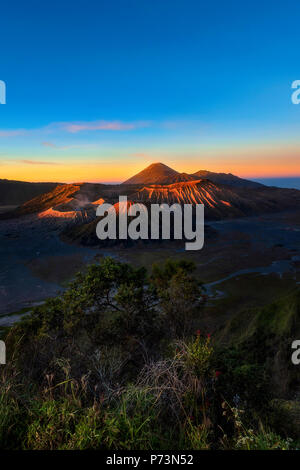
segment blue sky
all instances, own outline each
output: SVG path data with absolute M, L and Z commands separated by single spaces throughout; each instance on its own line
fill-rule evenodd
M 49 2 L 31 1 L 11 1 L 1 6 L 1 27 L 0 78 L 7 84 L 7 105 L 0 105 L 0 177 L 24 179 L 43 180 L 61 174 L 64 180 L 78 179 L 83 164 L 91 165 L 92 171 L 99 165 L 99 175 L 91 174 L 90 179 L 103 179 L 119 179 L 121 169 L 125 177 L 154 161 L 163 161 L 179 170 L 192 171 L 202 168 L 235 172 L 245 176 L 300 175 L 299 152 L 300 106 L 291 104 L 291 82 L 300 78 L 299 55 L 300 34 L 299 21 L 300 5 L 298 1 L 222 1 L 208 2 L 185 0 L 160 0 L 54 1 Z M 114 169 L 110 178 L 108 164 Z

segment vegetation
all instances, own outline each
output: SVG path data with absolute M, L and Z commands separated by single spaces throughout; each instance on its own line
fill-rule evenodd
M 12 328 L 5 332 L 5 339 L 9 355 L 6 366 L 0 369 L 0 447 L 8 449 L 96 449 L 125 450 L 210 449 L 286 449 L 297 448 L 297 432 L 290 427 L 288 435 L 272 406 L 273 400 L 283 398 L 275 393 L 271 378 L 270 345 L 280 345 L 280 339 L 299 321 L 299 294 L 294 294 L 292 303 L 288 306 L 288 301 L 252 315 L 242 334 L 237 332 L 233 320 L 221 337 L 234 336 L 235 343 L 217 341 L 208 333 L 196 329 L 206 298 L 192 263 L 185 261 L 168 261 L 163 265 L 154 265 L 150 277 L 144 268 L 136 268 L 105 257 L 101 264 L 90 266 L 85 273 L 79 273 L 62 296 L 48 300 Z M 296 384 L 294 379 L 286 386 L 291 387 Z

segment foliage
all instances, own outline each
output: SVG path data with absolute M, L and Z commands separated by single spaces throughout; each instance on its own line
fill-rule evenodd
M 287 449 L 296 447 L 297 443 L 279 435 L 276 427 L 271 429 L 267 420 L 272 395 L 269 384 L 270 374 L 267 360 L 260 351 L 255 355 L 252 347 L 261 340 L 262 328 L 236 345 L 217 345 L 211 336 L 193 332 L 194 320 L 201 315 L 203 300 L 201 284 L 195 276 L 194 265 L 186 261 L 174 262 L 170 260 L 164 265 L 155 265 L 149 278 L 145 269 L 138 269 L 107 257 L 101 264 L 89 266 L 85 273 L 79 273 L 64 293 L 57 298 L 49 299 L 7 332 L 5 339 L 9 354 L 7 366 L 0 371 L 0 447 L 8 449 L 107 449 L 113 450 L 150 449 L 154 450 L 183 449 Z M 286 325 L 283 321 L 271 324 Z M 258 315 L 260 327 L 263 319 Z M 275 308 L 277 319 L 280 312 Z

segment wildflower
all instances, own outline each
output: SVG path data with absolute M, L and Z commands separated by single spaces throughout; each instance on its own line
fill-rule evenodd
M 207 337 L 210 341 L 211 335 L 210 333 L 207 333 Z
M 201 335 L 201 331 L 199 329 L 196 331 L 196 335 L 199 337 Z
M 221 375 L 221 371 L 217 371 L 219 370 L 215 371 L 215 377 L 217 378 Z

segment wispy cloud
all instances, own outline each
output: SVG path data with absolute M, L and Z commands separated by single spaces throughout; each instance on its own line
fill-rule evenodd
M 39 161 L 31 160 L 20 160 L 19 162 L 24 164 L 33 165 L 60 165 L 60 163 L 56 162 Z
M 25 135 L 28 131 L 29 130 L 23 129 L 10 129 L 6 130 L 0 130 L 0 137 L 12 137 Z
M 98 120 L 96 121 L 85 121 L 63 122 L 54 122 L 42 127 L 33 129 L 0 129 L 0 137 L 10 137 L 34 135 L 53 134 L 61 131 L 74 134 L 83 131 L 124 131 L 137 130 L 135 129 L 150 127 L 152 122 L 148 121 L 141 121 L 127 122 L 115 120 L 115 121 Z M 56 146 L 50 142 L 43 142 L 42 145 L 55 148 Z
M 63 145 L 58 145 L 54 143 L 49 141 L 46 141 L 41 143 L 42 146 L 47 147 L 58 150 L 80 149 L 98 149 L 100 145 L 96 144 L 75 144 Z
M 54 148 L 58 148 L 60 147 L 55 144 L 51 142 L 42 142 L 42 145 L 46 147 Z
M 128 123 L 129 122 L 113 121 L 108 121 L 100 120 L 102 121 L 84 122 L 78 122 L 62 123 L 62 128 L 71 133 L 76 133 L 82 131 L 91 131 L 102 130 L 117 131 L 121 131 L 132 130 L 145 127 L 149 127 L 150 123 L 146 121 L 140 121 Z

